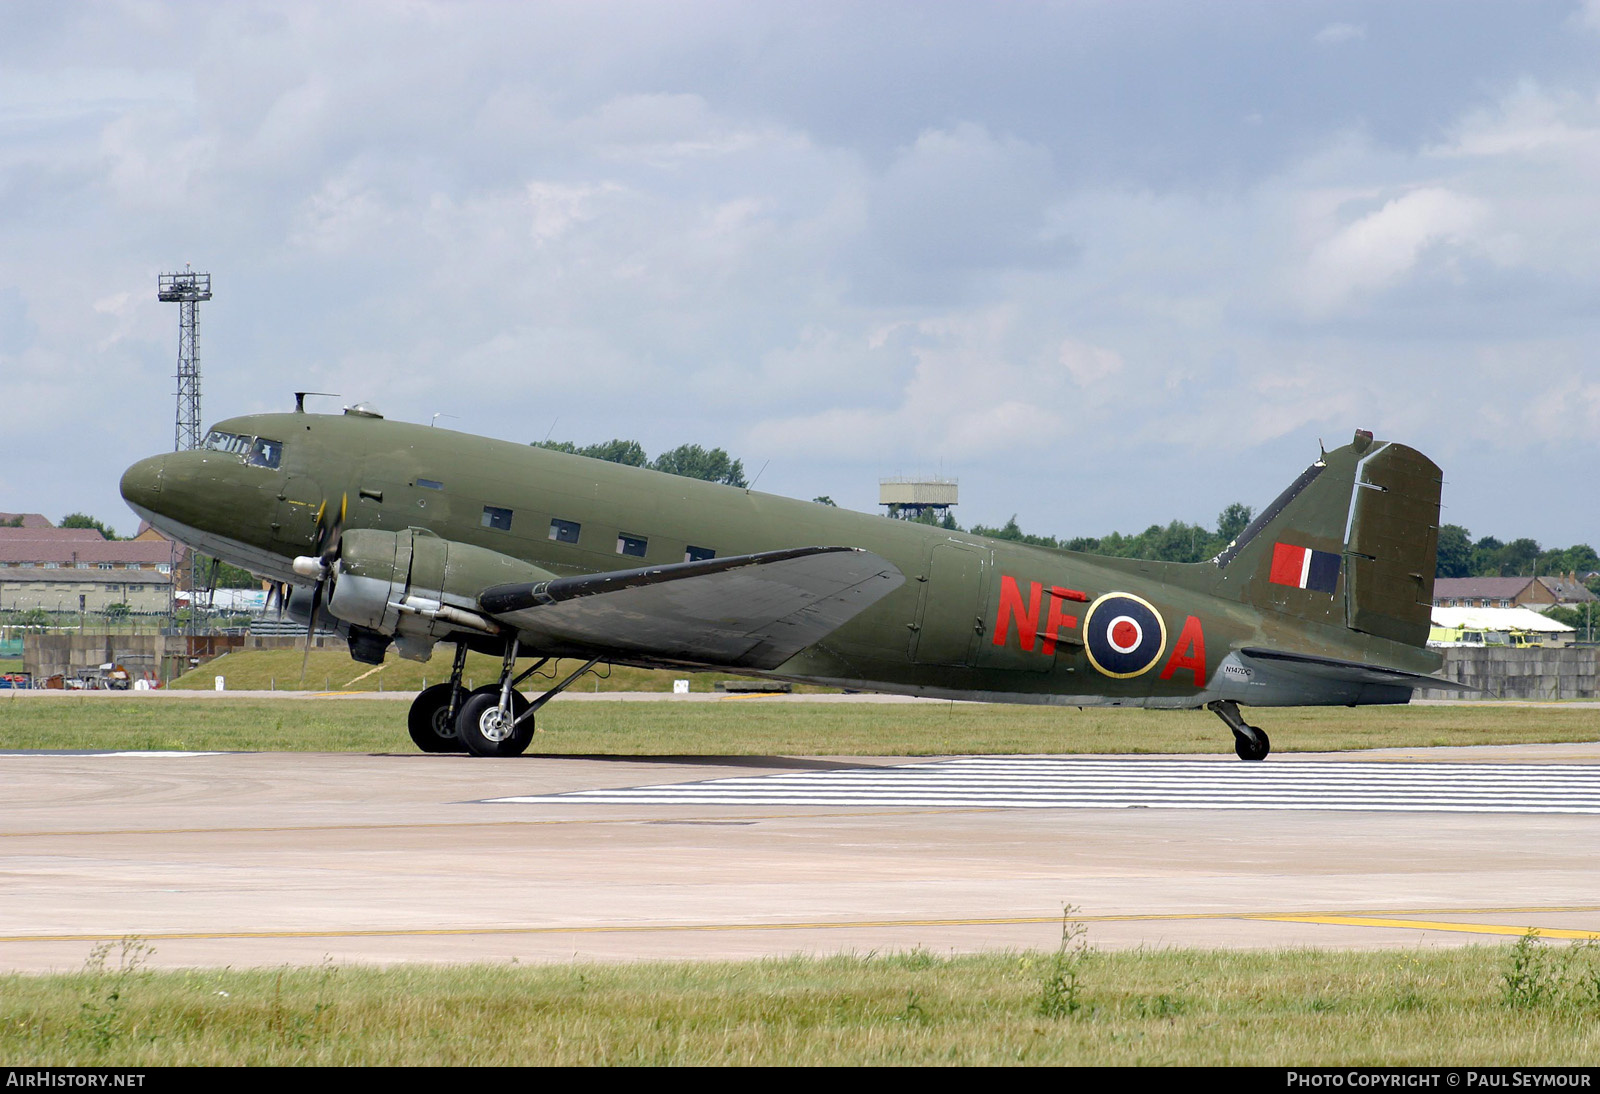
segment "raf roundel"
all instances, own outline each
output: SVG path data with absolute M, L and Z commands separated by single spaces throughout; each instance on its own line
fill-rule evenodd
M 1166 646 L 1166 628 L 1160 614 L 1147 601 L 1128 593 L 1109 593 L 1098 598 L 1088 609 L 1083 626 L 1087 655 L 1096 669 L 1107 676 L 1124 679 L 1141 675 L 1157 663 Z

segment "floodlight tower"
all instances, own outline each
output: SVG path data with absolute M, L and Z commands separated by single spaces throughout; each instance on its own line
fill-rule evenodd
M 180 307 L 179 349 L 176 379 L 175 451 L 198 449 L 201 445 L 200 376 L 198 346 L 198 303 L 212 298 L 210 274 L 194 273 L 187 262 L 183 273 L 159 274 L 158 297 L 162 302 L 177 302 Z M 196 632 L 198 574 L 195 554 L 191 551 L 188 557 L 188 580 L 190 595 L 188 633 L 192 637 Z M 178 544 L 174 540 L 171 591 L 169 609 L 175 620 L 177 583 L 180 568 L 177 564 Z
M 177 302 L 180 306 L 179 349 L 177 371 L 175 450 L 198 449 L 201 443 L 200 380 L 198 345 L 198 303 L 212 298 L 210 274 L 193 272 L 187 263 L 184 272 L 159 275 L 158 296 L 162 302 Z

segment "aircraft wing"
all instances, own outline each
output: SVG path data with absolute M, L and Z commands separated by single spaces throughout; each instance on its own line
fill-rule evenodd
M 479 608 L 498 621 L 517 628 L 531 644 L 615 654 L 624 658 L 770 670 L 821 639 L 903 584 L 904 577 L 897 567 L 871 552 L 850 547 L 809 547 L 492 587 L 478 596 Z
M 1483 689 L 1442 678 L 1398 669 L 1320 656 L 1255 647 L 1245 647 L 1236 651 L 1241 657 L 1271 663 L 1276 666 L 1309 676 L 1355 683 L 1409 687 L 1414 690 L 1429 689 L 1477 692 Z

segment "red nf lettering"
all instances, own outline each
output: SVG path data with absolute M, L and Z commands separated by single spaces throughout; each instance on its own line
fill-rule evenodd
M 1063 613 L 1060 609 L 1064 600 L 1075 599 L 1084 595 L 1059 587 L 1052 587 L 1045 630 L 1041 650 L 1042 655 L 1053 655 L 1056 642 L 1063 628 L 1070 629 L 1077 626 L 1078 620 L 1076 615 Z
M 1021 649 L 1031 652 L 1034 648 L 1038 627 L 1041 592 L 1041 583 L 1031 582 L 1030 601 L 1025 607 L 1019 585 L 1014 578 L 1008 575 L 1002 575 L 1000 596 L 996 629 L 993 641 L 997 646 L 1006 644 L 1011 623 L 1014 615 Z M 1046 639 L 1047 653 L 1054 649 L 1054 631 Z M 1052 596 L 1052 613 L 1057 602 Z
M 1177 669 L 1188 669 L 1193 671 L 1196 688 L 1204 688 L 1206 680 L 1205 654 L 1203 631 L 1200 620 L 1192 615 L 1187 617 L 1181 632 L 1173 647 L 1173 651 L 1160 675 L 1161 680 L 1171 679 Z

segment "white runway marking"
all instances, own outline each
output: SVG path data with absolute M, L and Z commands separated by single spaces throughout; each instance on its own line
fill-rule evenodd
M 633 805 L 677 805 L 1007 808 L 1133 808 L 1556 813 L 1600 813 L 1600 766 L 1573 765 L 1344 762 L 1254 763 L 1133 758 L 981 757 L 892 766 L 788 773 L 643 787 L 489 799 L 497 803 L 591 803 Z

